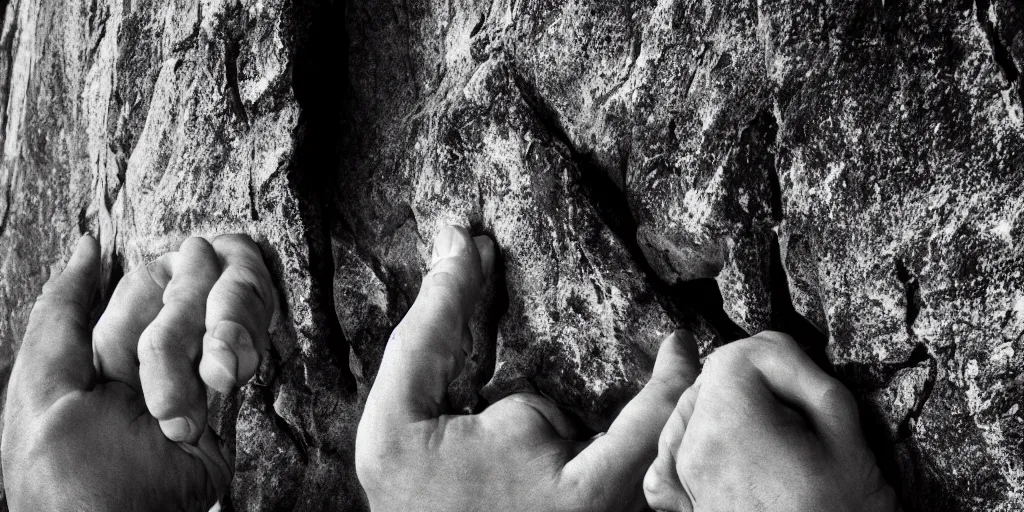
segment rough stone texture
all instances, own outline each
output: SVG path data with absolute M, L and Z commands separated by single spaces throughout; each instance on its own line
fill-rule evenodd
M 222 432 L 236 437 L 239 454 L 230 507 L 242 510 L 366 510 L 352 467 L 354 430 L 387 337 L 415 296 L 434 233 L 448 222 L 493 236 L 501 249 L 503 285 L 491 291 L 473 328 L 477 352 L 453 391 L 458 409 L 476 410 L 512 391 L 530 389 L 554 398 L 591 430 L 602 430 L 645 380 L 659 338 L 680 324 L 696 330 L 703 350 L 768 327 L 794 332 L 814 358 L 856 390 L 872 446 L 909 510 L 1018 510 L 1024 507 L 1024 252 L 1024 79 L 1024 8 L 1016 0 L 827 2 L 786 0 L 720 2 L 584 0 L 402 1 L 259 0 L 8 1 L 0 39 L 0 377 L 8 375 L 33 297 L 81 231 L 101 239 L 107 288 L 120 276 L 189 236 L 244 231 L 260 241 L 280 288 L 282 307 L 272 328 L 273 347 L 255 382 L 217 410 Z

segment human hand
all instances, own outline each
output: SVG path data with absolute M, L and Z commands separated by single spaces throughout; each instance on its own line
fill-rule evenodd
M 893 490 L 883 479 L 861 431 L 856 403 L 850 391 L 815 365 L 787 335 L 767 332 L 724 346 L 708 357 L 697 381 L 683 395 L 659 439 L 658 457 L 645 476 L 644 487 L 649 504 L 656 509 L 673 512 L 754 510 L 767 511 L 848 511 L 881 512 L 898 510 L 899 505 Z
M 90 315 L 99 280 L 99 245 L 90 236 L 83 237 L 63 272 L 52 276 L 32 310 L 27 331 L 11 374 L 4 413 L 2 464 L 10 511 L 45 511 L 208 510 L 227 489 L 233 472 L 232 456 L 206 422 L 206 384 L 223 392 L 245 383 L 257 370 L 260 352 L 268 345 L 268 328 L 274 308 L 273 286 L 258 247 L 245 235 L 216 237 L 212 244 L 198 237 L 185 241 L 177 252 L 169 253 L 122 278 L 95 328 L 89 332 Z
M 645 504 L 641 486 L 642 475 L 656 455 L 658 435 L 683 390 L 693 381 L 697 371 L 696 345 L 688 333 L 672 335 L 662 343 L 649 384 L 624 408 L 606 434 L 588 442 L 576 442 L 573 425 L 552 401 L 538 395 L 523 393 L 504 398 L 477 415 L 446 415 L 447 387 L 459 374 L 473 343 L 467 326 L 482 287 L 494 265 L 495 247 L 488 237 L 471 238 L 462 228 L 445 228 L 434 242 L 434 261 L 414 305 L 391 336 L 358 429 L 356 444 L 356 470 L 374 511 L 469 511 L 488 510 L 603 511 L 640 510 Z

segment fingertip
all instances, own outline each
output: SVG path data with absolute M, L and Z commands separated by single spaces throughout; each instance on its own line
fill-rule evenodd
M 174 442 L 184 442 L 190 444 L 194 444 L 198 442 L 201 434 L 198 430 L 194 421 L 185 416 L 180 416 L 175 418 L 159 421 L 160 427 L 166 438 Z
M 200 374 L 206 384 L 223 393 L 227 393 L 250 380 L 259 367 L 259 357 L 252 337 L 244 326 L 237 322 L 229 320 L 223 320 L 204 336 L 203 354 L 200 363 Z
M 86 271 L 84 277 L 95 277 L 95 273 L 93 268 L 97 266 L 100 255 L 99 245 L 95 238 L 87 234 L 79 238 L 75 249 L 64 270 L 64 273 L 73 272 L 78 273 Z
M 176 252 L 170 252 L 146 264 L 145 268 L 150 278 L 161 290 L 165 289 L 171 280 L 172 276 L 172 269 L 176 260 L 180 254 Z
M 777 331 L 761 331 L 750 338 L 789 348 L 790 347 L 799 348 L 794 338 L 788 334 Z
M 681 328 L 674 332 L 678 341 L 683 344 L 691 355 L 696 357 L 699 356 L 699 348 L 695 337 L 691 331 L 687 329 Z
M 97 241 L 91 234 L 85 234 L 80 237 L 77 243 L 75 254 L 94 252 L 98 253 L 99 246 Z
M 84 307 L 88 307 L 95 298 L 99 276 L 99 265 L 100 253 L 98 243 L 91 235 L 84 235 L 79 239 L 73 252 L 61 270 L 58 263 L 51 267 L 51 276 L 44 285 L 42 291 L 42 296 L 56 295 L 69 299 Z
M 658 472 L 657 465 L 660 460 L 656 459 L 655 463 L 650 466 L 645 475 L 642 483 L 643 491 L 649 507 L 661 510 L 665 509 L 664 490 L 664 483 Z
M 215 257 L 215 251 L 211 242 L 200 236 L 195 236 L 185 239 L 179 246 L 178 252 L 185 253 L 193 253 L 207 257 Z
M 675 468 L 674 456 L 664 453 L 660 453 L 647 471 L 642 484 L 644 495 L 649 507 L 659 511 L 672 512 L 681 512 L 685 510 L 690 510 L 689 498 L 681 483 Z
M 465 228 L 458 226 L 445 226 L 437 235 L 434 240 L 432 252 L 431 267 L 435 266 L 442 259 L 458 256 L 472 250 L 475 246 L 471 241 L 471 237 Z
M 223 394 L 228 394 L 234 390 L 237 385 L 237 358 L 230 350 L 222 349 L 206 350 L 200 362 L 199 369 L 200 376 L 206 385 Z
M 700 371 L 699 353 L 695 339 L 690 331 L 680 328 L 665 338 L 661 345 L 655 362 L 654 375 L 666 378 L 682 378 L 686 386 L 691 385 Z

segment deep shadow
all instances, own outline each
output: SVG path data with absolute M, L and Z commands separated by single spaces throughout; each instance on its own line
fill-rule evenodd
M 348 63 L 348 38 L 345 29 L 345 7 L 342 1 L 325 0 L 304 2 L 297 4 L 294 19 L 307 23 L 297 23 L 291 36 L 295 38 L 296 48 L 294 57 L 293 86 L 296 99 L 300 107 L 298 143 L 289 174 L 290 180 L 298 196 L 300 210 L 306 229 L 303 234 L 308 245 L 310 270 L 313 286 L 312 294 L 318 307 L 313 312 L 315 325 L 324 326 L 326 330 L 317 341 L 326 344 L 342 377 L 342 386 L 350 392 L 356 392 L 356 381 L 349 367 L 349 347 L 337 318 L 333 292 L 334 266 L 331 244 L 330 227 L 333 221 L 337 173 L 341 163 L 340 141 L 342 133 L 344 100 L 351 93 L 347 77 Z

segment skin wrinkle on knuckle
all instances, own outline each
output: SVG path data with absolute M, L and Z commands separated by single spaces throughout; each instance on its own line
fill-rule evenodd
M 262 250 L 259 244 L 248 235 L 243 233 L 231 233 L 219 235 L 214 238 L 211 244 L 216 252 L 224 254 L 245 255 L 255 256 L 262 260 Z
M 71 294 L 52 292 L 40 295 L 36 300 L 30 313 L 30 316 L 43 315 L 53 315 L 63 318 L 67 316 L 64 312 L 67 309 L 87 310 L 90 306 L 84 303 L 77 297 Z
M 238 298 L 250 302 L 245 297 L 254 297 L 258 302 L 261 311 L 270 312 L 272 292 L 268 288 L 268 279 L 258 272 L 245 265 L 229 265 L 220 279 L 225 280 L 232 285 L 226 289 Z
M 443 289 L 449 291 L 457 300 L 461 299 L 461 295 L 468 289 L 471 283 L 467 283 L 468 276 L 456 272 L 455 270 L 442 269 L 436 269 L 430 271 L 424 280 L 424 287 L 426 291 L 431 291 L 437 289 Z
M 445 321 L 450 325 L 445 325 L 446 330 L 452 331 L 452 335 L 461 334 L 461 327 L 465 320 L 465 315 L 462 304 L 462 299 L 459 292 L 447 286 L 428 284 L 426 289 L 422 293 L 422 300 L 413 306 L 414 311 L 409 312 L 416 316 L 416 320 L 435 323 L 439 320 Z M 428 315 L 430 318 L 421 318 Z
M 195 253 L 204 257 L 215 256 L 215 250 L 212 244 L 204 238 L 199 236 L 194 236 L 186 239 L 179 247 L 178 252 L 185 254 L 190 253 Z
M 785 333 L 778 331 L 765 330 L 758 333 L 751 337 L 752 339 L 756 339 L 763 342 L 767 342 L 774 345 L 786 345 L 796 343 L 793 337 Z
M 140 360 L 146 358 L 142 356 L 155 357 L 161 355 L 173 355 L 181 353 L 183 349 L 188 349 L 193 344 L 183 341 L 200 334 L 187 332 L 183 325 L 163 321 L 153 321 L 140 338 L 138 346 L 138 352 Z
M 650 392 L 663 401 L 667 400 L 674 406 L 681 395 L 688 388 L 684 374 L 672 375 L 652 375 L 645 387 Z
M 164 309 L 171 308 L 176 309 L 175 313 L 187 315 L 188 320 L 193 321 L 197 318 L 204 318 L 206 305 L 208 296 L 208 290 L 201 290 L 193 287 L 179 286 L 168 286 L 163 295 Z
M 702 375 L 705 380 L 713 380 L 722 377 L 728 378 L 738 368 L 750 362 L 738 348 L 731 345 L 726 345 L 713 352 L 706 360 L 702 370 Z
M 684 433 L 688 425 L 691 418 L 687 418 L 683 410 L 679 407 L 675 407 L 672 412 L 672 414 L 678 416 L 680 420 L 680 424 L 684 430 Z

